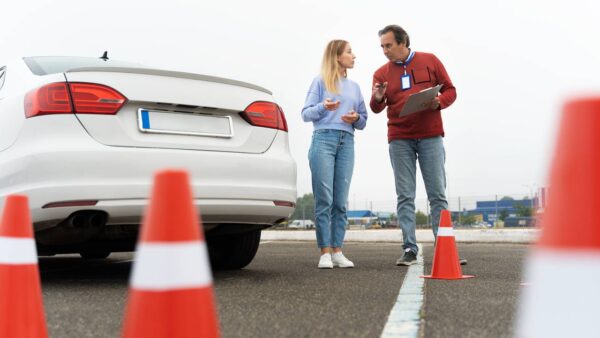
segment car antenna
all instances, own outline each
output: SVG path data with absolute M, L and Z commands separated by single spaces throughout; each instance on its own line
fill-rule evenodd
M 107 51 L 104 51 L 103 55 L 99 58 L 105 61 L 107 61 L 109 59 L 107 55 Z

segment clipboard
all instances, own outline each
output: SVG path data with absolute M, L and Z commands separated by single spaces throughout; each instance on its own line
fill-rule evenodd
M 399 115 L 401 117 L 414 113 L 420 112 L 428 109 L 430 102 L 437 96 L 442 85 L 441 84 L 431 87 L 420 91 L 409 96 L 408 100 L 404 105 Z

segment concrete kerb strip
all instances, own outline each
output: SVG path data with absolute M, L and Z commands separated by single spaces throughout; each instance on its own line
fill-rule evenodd
M 537 241 L 539 234 L 539 229 L 504 229 L 454 229 L 455 238 L 457 242 L 466 243 L 512 243 L 516 244 L 521 243 L 525 244 Z M 402 232 L 398 229 L 376 229 L 374 230 L 350 230 L 346 231 L 345 242 L 402 242 Z M 261 240 L 266 241 L 315 241 L 315 230 L 268 230 L 262 232 Z M 417 229 L 416 234 L 418 243 L 432 243 L 434 240 L 432 231 L 429 229 Z

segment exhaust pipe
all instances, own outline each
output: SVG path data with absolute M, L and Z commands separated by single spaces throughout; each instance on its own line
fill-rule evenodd
M 108 220 L 108 213 L 98 210 L 81 210 L 73 213 L 54 227 L 36 232 L 35 237 L 39 244 L 46 245 L 64 245 L 79 244 L 89 240 L 103 232 L 105 226 Z

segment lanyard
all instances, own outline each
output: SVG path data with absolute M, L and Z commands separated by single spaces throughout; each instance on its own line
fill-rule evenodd
M 408 74 L 406 68 L 407 66 L 413 58 L 415 54 L 415 52 L 409 49 L 410 52 L 408 57 L 404 62 L 400 61 L 396 61 L 395 63 L 403 66 L 404 68 L 404 75 Z

